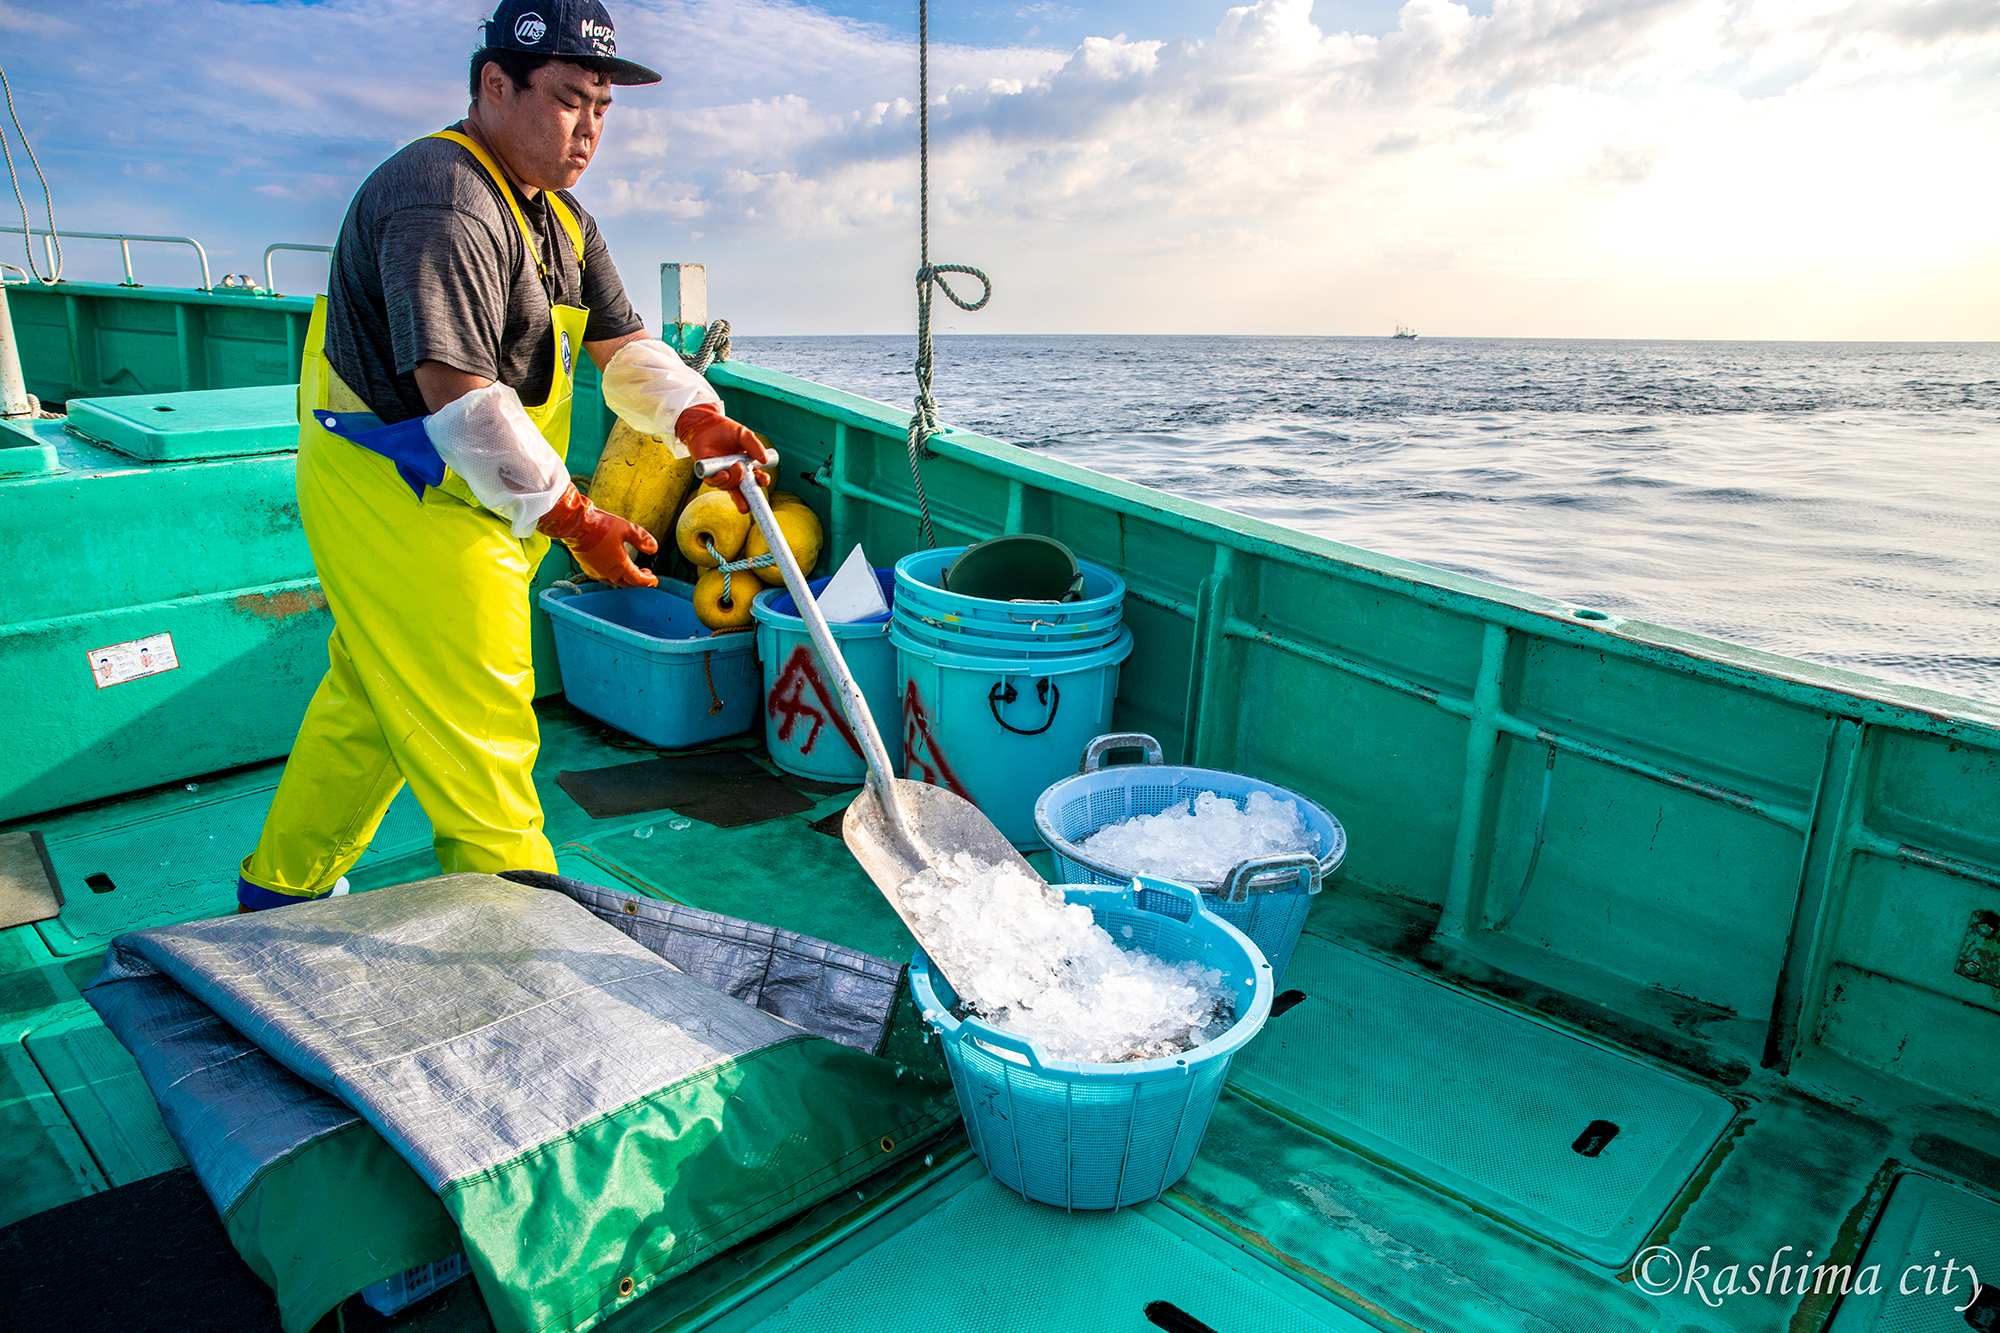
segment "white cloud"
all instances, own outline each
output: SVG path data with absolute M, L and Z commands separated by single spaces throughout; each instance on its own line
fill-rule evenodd
M 959 328 L 1371 332 L 1412 321 L 1428 332 L 1638 336 L 2000 337 L 2000 244 L 1988 223 L 2000 201 L 1989 167 L 2000 147 L 2000 6 L 1982 0 L 1496 0 L 1488 16 L 1447 0 L 1408 0 L 1390 32 L 1324 32 L 1306 0 L 1264 0 L 1217 12 L 1213 34 L 1195 42 L 1106 33 L 1069 50 L 933 48 L 932 254 L 994 272 L 995 305 Z M 579 192 L 599 216 L 644 309 L 644 273 L 662 259 L 709 261 L 717 308 L 746 330 L 868 331 L 908 326 L 915 252 L 915 55 L 908 39 L 783 0 L 628 0 L 616 7 L 621 51 L 669 71 L 661 88 L 620 90 L 606 144 Z M 269 239 L 329 240 L 350 189 L 392 148 L 457 117 L 473 30 L 462 0 L 339 0 L 307 6 L 192 2 L 79 4 L 69 14 L 107 37 L 84 48 L 30 31 L 9 70 L 43 116 L 30 130 L 65 177 L 58 200 L 77 226 L 107 229 L 175 213 L 181 230 L 255 253 Z M 161 197 L 135 198 L 131 180 L 161 179 Z M 77 85 L 98 90 L 87 107 L 68 97 Z
M 26 32 L 47 36 L 53 36 L 77 31 L 75 25 L 56 16 L 37 12 L 7 3 L 0 3 L 0 31 Z

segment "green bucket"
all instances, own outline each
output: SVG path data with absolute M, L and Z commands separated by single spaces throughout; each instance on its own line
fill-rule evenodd
M 942 585 L 946 591 L 963 596 L 999 601 L 1071 602 L 1082 597 L 1085 579 L 1074 554 L 1064 543 L 1036 534 L 1009 534 L 970 546 L 944 573 Z

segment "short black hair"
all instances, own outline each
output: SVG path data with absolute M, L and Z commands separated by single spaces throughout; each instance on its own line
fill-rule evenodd
M 507 47 L 483 47 L 472 54 L 469 72 L 469 92 L 473 101 L 478 102 L 484 65 L 490 62 L 498 64 L 511 81 L 517 92 L 531 88 L 531 74 L 546 64 L 559 61 L 575 64 L 600 75 L 607 73 L 598 63 L 575 55 L 529 52 Z
M 470 64 L 469 79 L 470 96 L 475 102 L 479 100 L 484 66 L 489 62 L 498 64 L 511 81 L 516 91 L 526 91 L 530 86 L 533 72 L 558 57 L 551 54 L 529 52 L 503 47 L 483 47 L 473 53 Z

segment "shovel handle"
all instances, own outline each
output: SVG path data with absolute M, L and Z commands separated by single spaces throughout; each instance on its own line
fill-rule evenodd
M 752 469 L 773 467 L 779 463 L 779 455 L 774 451 L 767 451 L 768 458 L 760 461 L 743 454 L 701 459 L 696 462 L 695 471 L 698 478 L 704 481 L 737 464 L 746 464 L 746 472 Z
M 746 464 L 739 487 L 792 596 L 797 614 L 805 621 L 821 664 L 831 678 L 852 731 L 861 744 L 884 809 L 903 823 L 894 787 L 895 773 L 863 693 L 851 673 L 787 541 L 777 525 L 765 493 L 756 480 L 756 467 L 766 465 L 742 455 L 703 460 L 697 464 L 697 474 L 707 477 L 739 463 Z

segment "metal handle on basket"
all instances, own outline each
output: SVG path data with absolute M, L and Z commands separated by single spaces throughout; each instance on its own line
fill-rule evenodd
M 1315 854 L 1307 852 L 1294 852 L 1245 860 L 1234 867 L 1225 878 L 1218 893 L 1232 904 L 1241 904 L 1248 899 L 1250 881 L 1256 876 L 1282 870 L 1297 870 L 1301 886 L 1308 894 L 1318 893 L 1319 889 L 1314 877 L 1320 862 Z
M 1129 748 L 1141 748 L 1144 752 L 1144 762 L 1149 765 L 1161 765 L 1164 761 L 1163 747 L 1154 737 L 1141 733 L 1112 733 L 1099 736 L 1090 741 L 1085 750 L 1079 772 L 1087 773 L 1103 767 L 1103 758 L 1113 751 Z
M 1046 1068 L 1033 1042 L 1016 1034 L 1008 1033 L 980 1019 L 967 1019 L 961 1021 L 961 1028 L 972 1034 L 971 1039 L 988 1046 L 997 1047 L 1020 1054 L 1025 1058 L 1030 1068 L 1038 1072 L 1046 1072 Z

